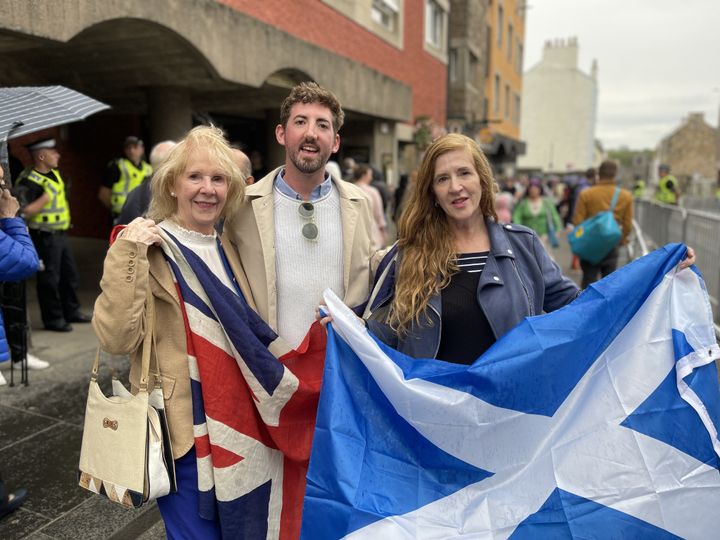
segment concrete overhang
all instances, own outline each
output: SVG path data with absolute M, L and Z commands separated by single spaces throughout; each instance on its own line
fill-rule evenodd
M 292 83 L 309 78 L 332 90 L 347 110 L 373 117 L 397 121 L 410 121 L 412 112 L 412 94 L 409 86 L 357 62 L 297 38 L 212 0 L 108 0 L 101 2 L 90 0 L 4 0 L 0 9 L 0 53 L 8 62 L 7 72 L 0 74 L 0 83 L 6 86 L 30 84 L 64 84 L 109 102 L 117 109 L 139 111 L 147 107 L 146 90 L 151 87 L 168 86 L 185 89 L 189 92 L 194 106 L 234 114 L 250 114 L 267 109 L 277 109 Z

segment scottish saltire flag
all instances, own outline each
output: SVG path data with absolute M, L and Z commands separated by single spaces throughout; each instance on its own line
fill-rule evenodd
M 304 504 L 302 539 L 411 539 L 470 538 L 474 539 L 601 538 L 716 538 L 720 536 L 719 412 L 717 360 L 720 354 L 714 335 L 711 312 L 701 276 L 689 268 L 678 273 L 676 266 L 685 254 L 685 246 L 669 245 L 633 263 L 586 290 L 576 301 L 557 312 L 524 320 L 469 367 L 432 360 L 413 360 L 377 342 L 334 296 L 325 297 L 333 319 Z
M 316 323 L 298 350 L 291 350 L 246 303 L 243 298 L 226 287 L 193 251 L 185 247 L 170 233 L 161 229 L 163 251 L 174 276 L 183 309 L 187 339 L 193 408 L 193 417 L 201 506 L 200 515 L 209 519 L 218 517 L 224 537 L 236 539 L 293 539 L 299 536 L 303 496 L 325 353 L 325 331 Z

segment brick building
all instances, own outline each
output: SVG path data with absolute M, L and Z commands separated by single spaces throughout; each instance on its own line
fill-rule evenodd
M 121 142 L 128 133 L 142 136 L 148 146 L 160 140 L 179 137 L 197 123 L 211 121 L 223 127 L 231 139 L 263 154 L 265 170 L 282 162 L 283 152 L 273 137 L 280 104 L 291 86 L 303 80 L 314 80 L 336 92 L 348 115 L 341 133 L 342 145 L 336 160 L 349 154 L 384 168 L 390 178 L 397 178 L 400 149 L 413 141 L 413 122 L 417 116 L 427 116 L 440 125 L 446 122 L 448 0 L 202 0 L 98 2 L 87 0 L 6 0 L 0 9 L 0 52 L 5 60 L 0 80 L 3 86 L 65 85 L 112 105 L 112 110 L 29 139 L 51 134 L 58 137 L 63 175 L 73 181 L 72 207 L 76 235 L 106 237 L 110 218 L 95 197 L 104 165 L 121 152 Z M 11 142 L 11 152 L 26 163 L 28 157 L 21 146 L 27 139 Z

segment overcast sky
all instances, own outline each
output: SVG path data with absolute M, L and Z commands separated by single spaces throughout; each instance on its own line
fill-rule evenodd
M 528 0 L 526 24 L 525 71 L 541 60 L 544 42 L 549 39 L 577 36 L 579 45 L 579 68 L 589 74 L 592 60 L 597 58 L 599 91 L 596 136 L 608 150 L 624 145 L 633 148 L 654 148 L 662 137 L 674 129 L 689 112 L 704 112 L 706 121 L 717 128 L 720 99 L 720 0 Z

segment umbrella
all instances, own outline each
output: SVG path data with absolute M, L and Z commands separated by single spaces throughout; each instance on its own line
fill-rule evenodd
M 61 86 L 48 86 L 44 87 L 16 87 L 0 88 L 0 164 L 8 171 L 7 140 L 52 127 L 85 119 L 89 115 L 110 108 L 107 104 L 103 103 L 74 90 Z
M 82 120 L 92 114 L 109 108 L 109 106 L 74 90 L 61 86 L 49 86 L 45 87 L 16 87 L 0 88 L 0 162 L 9 178 L 7 143 L 10 139 L 60 125 Z M 18 324 L 22 336 L 21 343 L 23 360 L 21 366 L 21 382 L 27 385 L 27 338 L 25 282 L 5 283 L 5 309 L 13 309 L 19 311 Z M 11 385 L 14 385 L 14 370 L 11 369 Z
M 45 87 L 20 87 L 0 88 L 0 138 L 6 140 L 52 127 L 85 119 L 90 115 L 109 108 L 109 106 L 74 90 L 61 86 L 49 86 Z

